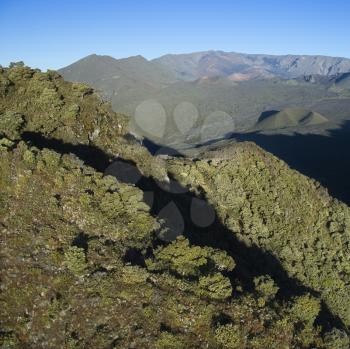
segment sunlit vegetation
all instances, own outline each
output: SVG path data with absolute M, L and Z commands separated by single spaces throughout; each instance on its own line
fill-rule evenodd
M 243 145 L 230 152 L 233 158 L 219 160 L 215 159 L 192 162 L 182 159 L 169 159 L 167 164 L 152 156 L 142 147 L 125 139 L 125 118 L 112 112 L 88 87 L 65 82 L 54 72 L 43 73 L 15 63 L 11 68 L 2 68 L 0 74 L 0 232 L 1 236 L 0 343 L 2 348 L 141 348 L 147 349 L 234 348 L 346 348 L 349 344 L 346 328 L 349 324 L 348 309 L 348 237 L 349 211 L 346 206 L 333 200 L 317 184 L 291 170 L 283 163 L 252 145 Z M 274 255 L 290 278 L 295 278 L 303 287 L 299 293 L 286 291 L 282 278 L 271 265 L 253 270 L 258 265 L 264 265 L 265 261 L 253 260 L 230 244 L 220 247 L 215 243 L 218 232 L 214 227 L 207 230 L 214 237 L 205 245 L 196 244 L 191 231 L 169 243 L 159 239 L 159 232 L 168 228 L 144 201 L 143 187 L 124 183 L 111 176 L 105 176 L 88 156 L 96 147 L 110 159 L 118 157 L 135 163 L 150 186 L 169 172 L 196 193 L 206 196 L 213 205 L 228 234 L 242 241 L 248 248 L 253 245 Z M 345 328 L 331 316 L 324 322 L 322 302 L 346 324 Z M 86 147 L 83 159 L 79 152 L 82 145 Z

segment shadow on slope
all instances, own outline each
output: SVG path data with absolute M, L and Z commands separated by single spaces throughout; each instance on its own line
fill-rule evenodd
M 261 113 L 257 122 L 261 122 L 262 121 L 279 112 L 278 110 L 268 110 L 270 111 L 265 111 Z
M 106 153 L 96 146 L 80 144 L 76 144 L 64 143 L 62 140 L 50 138 L 47 138 L 40 133 L 36 132 L 24 132 L 21 136 L 23 140 L 28 142 L 32 145 L 40 149 L 47 148 L 55 151 L 61 154 L 73 154 L 82 160 L 83 160 L 86 165 L 92 167 L 99 172 L 103 172 L 112 160 Z
M 88 165 L 98 171 L 107 173 L 113 176 L 118 180 L 129 184 L 134 184 L 144 192 L 144 200 L 151 208 L 151 214 L 155 217 L 159 217 L 163 208 L 172 202 L 178 210 L 184 222 L 182 233 L 190 240 L 191 244 L 202 246 L 208 246 L 226 251 L 236 262 L 236 268 L 229 275 L 233 286 L 241 284 L 245 291 L 254 292 L 253 277 L 261 275 L 269 275 L 273 277 L 280 289 L 277 296 L 282 300 L 287 300 L 294 296 L 308 292 L 316 296 L 317 292 L 303 285 L 297 280 L 289 277 L 277 258 L 270 253 L 255 246 L 247 246 L 236 237 L 218 218 L 213 207 L 214 216 L 212 224 L 202 227 L 195 224 L 191 218 L 191 207 L 193 200 L 200 200 L 210 207 L 203 194 L 195 194 L 171 178 L 172 190 L 165 190 L 163 184 L 142 175 L 133 162 L 117 159 L 118 166 L 111 165 L 108 170 L 111 160 L 103 151 L 96 147 L 84 145 L 67 144 L 55 139 L 48 139 L 37 133 L 26 133 L 23 138 L 38 148 L 48 148 L 62 154 L 71 153 L 77 156 Z M 322 302 L 322 310 L 317 321 L 326 330 L 330 329 L 335 326 L 339 328 L 346 328 L 341 320 L 330 312 L 327 306 Z M 127 253 L 125 260 L 133 264 L 144 266 L 144 260 L 140 251 L 132 250 Z M 174 212 L 170 212 L 164 217 L 164 229 L 173 229 L 173 222 Z M 84 248 L 84 235 L 74 242 Z M 155 241 L 155 245 L 166 244 L 165 240 L 159 239 Z
M 307 176 L 315 179 L 328 189 L 330 194 L 334 197 L 350 205 L 350 121 L 347 121 L 342 124 L 341 128 L 328 131 L 330 136 L 310 134 L 296 134 L 292 135 L 274 134 L 262 134 L 257 132 L 242 134 L 233 134 L 231 138 L 241 141 L 251 141 L 283 160 L 291 167 L 297 170 Z
M 254 292 L 254 286 L 253 279 L 258 276 L 263 275 L 270 275 L 275 281 L 279 288 L 277 296 L 280 300 L 285 301 L 302 294 L 309 293 L 317 297 L 321 296 L 318 292 L 304 285 L 296 279 L 289 276 L 277 258 L 273 254 L 254 245 L 248 246 L 237 238 L 235 234 L 230 230 L 221 222 L 212 206 L 206 201 L 204 193 L 198 194 L 197 195 L 173 180 L 177 190 L 177 193 L 171 193 L 162 189 L 160 185 L 152 179 L 143 176 L 136 186 L 142 189 L 144 193 L 152 192 L 154 196 L 151 206 L 151 212 L 153 216 L 158 217 L 163 208 L 172 203 L 175 204 L 184 220 L 184 224 L 183 235 L 188 238 L 191 244 L 203 247 L 207 246 L 225 251 L 229 255 L 236 261 L 236 266 L 234 270 L 226 275 L 230 278 L 234 290 L 235 286 L 242 285 L 244 291 Z M 206 227 L 201 227 L 194 223 L 191 216 L 191 207 L 194 200 L 201 200 L 207 205 L 211 207 L 215 215 L 213 223 Z M 322 326 L 324 330 L 329 330 L 334 326 L 338 328 L 347 329 L 339 317 L 331 313 L 326 304 L 322 300 L 321 305 L 321 311 L 315 322 Z M 169 217 L 165 217 L 165 228 L 172 218 L 172 213 Z M 164 241 L 160 240 L 155 244 L 164 244 Z M 234 297 L 240 295 L 234 291 Z M 172 229 L 172 225 L 170 221 L 170 229 Z M 173 217 L 178 216 L 173 213 Z

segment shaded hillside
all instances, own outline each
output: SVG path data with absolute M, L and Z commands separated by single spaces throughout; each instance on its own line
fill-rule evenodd
M 231 136 L 234 141 L 251 141 L 283 160 L 291 167 L 311 178 L 315 179 L 328 189 L 333 196 L 350 205 L 350 158 L 348 152 L 350 148 L 350 122 L 346 121 L 338 128 L 327 131 L 327 134 L 307 134 L 293 133 L 283 134 L 280 129 L 273 133 L 261 133 L 257 132 L 232 134 Z M 218 149 L 223 149 L 231 143 L 227 139 Z M 210 147 L 216 148 L 214 141 Z
M 331 198 L 319 183 L 304 176 L 288 168 L 285 163 L 259 148 L 255 144 L 239 143 L 229 147 L 223 148 L 205 154 L 202 158 L 195 161 L 176 159 L 168 162 L 169 170 L 183 186 L 188 186 L 192 191 L 202 193 L 217 211 L 219 218 L 239 240 L 248 246 L 259 248 L 275 257 L 290 277 L 317 293 L 335 315 L 336 314 L 348 327 L 350 324 L 350 311 L 344 305 L 350 301 L 350 278 L 349 269 L 350 253 L 347 243 L 350 238 L 350 209 L 344 204 Z M 279 271 L 275 270 L 274 261 L 262 258 L 254 262 L 262 264 L 271 269 L 272 275 L 279 276 Z
M 349 297 L 349 208 L 331 198 L 319 184 L 290 169 L 281 161 L 252 144 L 243 143 L 223 153 L 209 155 L 200 160 L 152 157 L 145 149 L 128 137 L 122 124 L 123 116 L 113 113 L 88 86 L 66 83 L 54 72 L 43 73 L 20 65 L 0 70 L 0 166 L 2 170 L 0 181 L 0 279 L 0 345 L 5 348 L 97 348 L 194 349 L 293 348 L 346 349 L 350 345 L 347 333 L 350 320 L 347 305 Z M 179 220 L 183 220 L 183 229 L 173 234 Z M 123 127 L 110 127 L 114 120 Z M 73 119 L 69 111 L 76 110 Z
M 110 99 L 126 90 L 130 93 L 138 93 L 138 91 L 155 91 L 176 81 L 175 77 L 167 69 L 156 63 L 148 61 L 141 56 L 130 57 L 123 59 L 116 59 L 109 56 L 103 56 L 92 54 L 66 67 L 59 70 L 59 72 L 67 81 L 78 82 L 84 82 L 90 84 L 103 93 L 106 98 Z
M 169 244 L 158 238 L 167 227 L 151 215 L 150 208 L 142 200 L 143 194 L 140 189 L 93 170 L 72 155 L 64 155 L 48 149 L 39 150 L 21 142 L 12 150 L 2 148 L 0 157 L 2 172 L 0 193 L 1 203 L 0 211 L 2 246 L 0 255 L 2 260 L 1 277 L 2 281 L 0 327 L 0 343 L 5 346 L 47 348 L 71 347 L 84 348 L 88 346 L 125 348 L 132 346 L 144 348 L 202 348 L 248 348 L 252 346 L 280 348 L 285 345 L 297 348 L 311 344 L 318 348 L 330 348 L 335 339 L 344 349 L 349 341 L 341 325 L 309 290 L 300 287 L 292 280 L 276 276 L 277 284 L 270 275 L 269 268 L 255 268 L 254 257 L 268 255 L 236 243 L 233 234 L 218 223 L 202 232 L 207 238 L 204 246 L 189 230 L 185 231 L 189 240 L 181 237 Z M 154 190 L 156 205 L 161 205 L 172 196 L 159 190 L 155 183 L 144 178 L 139 187 Z M 187 194 L 182 200 L 174 194 L 175 201 L 182 205 L 192 197 Z M 321 337 L 315 324 L 323 324 L 326 334 Z M 219 233 L 223 235 L 220 244 L 213 236 Z M 280 296 L 275 298 L 280 286 Z M 197 227 L 193 232 L 202 233 Z M 195 226 L 187 223 L 187 228 Z
M 264 113 L 262 118 L 261 116 L 253 129 L 258 131 L 271 130 L 275 130 L 287 128 L 292 127 L 296 128 L 299 127 L 305 127 L 319 125 L 328 122 L 327 118 L 320 114 L 312 111 L 300 108 L 287 108 L 283 110 L 278 112 Z
M 93 83 L 101 79 L 106 80 L 112 79 L 119 80 L 117 79 L 139 82 L 147 83 L 151 86 L 153 85 L 156 87 L 171 83 L 175 81 L 174 76 L 164 68 L 158 64 L 149 61 L 141 56 L 137 56 L 121 59 L 116 59 L 112 57 L 92 54 L 58 71 L 69 81 L 78 81 L 85 80 L 89 83 Z
M 338 77 L 336 78 L 335 82 L 335 86 L 338 88 L 346 89 L 350 89 L 350 73 L 345 73 L 347 74 L 342 74 Z

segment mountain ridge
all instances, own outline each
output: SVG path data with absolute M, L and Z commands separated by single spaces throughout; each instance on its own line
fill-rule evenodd
M 121 88 L 133 86 L 136 84 L 145 86 L 156 89 L 162 88 L 165 85 L 173 83 L 175 79 L 172 74 L 160 65 L 149 61 L 140 55 L 128 57 L 128 58 L 117 59 L 107 55 L 103 55 L 91 54 L 65 67 L 58 70 L 68 81 L 83 81 L 92 85 L 106 93 L 105 83 L 113 92 L 118 92 Z M 111 97 L 108 92 L 107 97 Z
M 180 80 L 194 80 L 208 76 L 224 76 L 228 77 L 233 74 L 243 72 L 247 69 L 260 69 L 275 76 L 287 78 L 294 78 L 303 75 L 321 75 L 328 76 L 350 72 L 350 59 L 345 57 L 337 57 L 322 55 L 303 55 L 287 54 L 283 55 L 261 54 L 248 54 L 231 51 L 227 52 L 219 50 L 209 50 L 196 52 L 179 54 L 168 54 L 149 60 L 141 55 L 137 55 L 118 59 L 108 55 L 100 55 L 93 53 L 65 67 L 57 69 L 64 74 L 75 64 L 93 60 L 97 62 L 102 59 L 104 60 L 108 59 L 110 63 L 117 64 L 133 61 L 143 62 L 145 64 L 151 65 L 155 63 L 160 70 L 162 67 L 170 72 Z M 205 63 L 209 60 L 208 64 L 216 68 L 212 71 L 197 65 Z M 186 71 L 180 71 L 183 65 L 187 66 Z
M 219 74 L 224 76 L 227 75 L 227 67 L 232 69 L 231 73 L 241 73 L 245 68 L 261 67 L 282 77 L 296 77 L 300 75 L 307 74 L 335 75 L 337 73 L 350 71 L 350 59 L 341 57 L 335 57 L 319 55 L 295 55 L 291 54 L 283 55 L 257 54 L 251 54 L 210 50 L 185 54 L 170 54 L 162 56 L 153 60 L 173 70 L 178 73 L 178 77 L 200 77 L 203 73 L 203 68 L 199 65 L 205 60 L 209 60 L 217 67 L 212 71 L 204 69 L 205 73 Z M 220 65 L 222 69 L 217 70 Z
M 291 169 L 283 162 L 252 143 L 245 142 L 201 155 L 197 159 L 153 156 L 141 145 L 128 137 L 127 117 L 116 113 L 86 84 L 65 82 L 55 71 L 45 73 L 18 64 L 8 68 L 0 68 L 0 163 L 2 171 L 0 182 L 1 285 L 0 345 L 4 347 L 87 348 L 143 348 L 147 349 L 190 348 L 290 348 L 345 349 L 349 347 L 350 310 L 345 306 L 350 300 L 350 208 L 331 197 L 319 183 Z
M 150 61 L 141 56 L 135 56 L 123 59 L 115 59 L 109 56 L 90 55 L 58 71 L 67 81 L 79 81 L 91 84 L 94 88 L 100 91 L 105 98 L 111 101 L 114 110 L 133 116 L 137 107 L 143 102 L 149 100 L 155 100 L 160 103 L 170 118 L 176 105 L 184 101 L 192 103 L 197 109 L 202 119 L 219 109 L 235 118 L 241 129 L 250 128 L 262 112 L 274 109 L 279 110 L 294 105 L 307 108 L 325 98 L 332 98 L 349 94 L 348 79 L 341 80 L 343 74 L 337 70 L 350 71 L 350 59 L 320 56 L 297 56 L 289 55 L 285 56 L 232 54 L 221 51 L 205 51 L 191 54 L 175 55 L 166 55 Z M 292 73 L 282 72 L 275 67 L 273 72 L 270 68 L 260 66 L 264 60 L 271 65 L 277 58 L 287 60 L 291 66 L 296 57 L 301 61 L 308 57 L 320 65 L 322 61 L 325 65 L 322 69 L 303 70 L 301 75 L 297 74 L 294 66 Z M 167 66 L 172 62 L 163 62 L 164 59 L 176 59 L 184 56 L 189 57 L 189 61 L 182 62 L 178 70 L 176 61 L 171 69 Z M 253 57 L 260 65 L 255 66 L 249 66 Z M 187 71 L 181 73 L 181 67 L 182 63 L 187 64 Z M 229 55 L 233 55 L 241 61 L 233 62 Z M 212 69 L 204 69 L 206 64 L 210 68 L 210 63 L 215 63 Z M 323 75 L 319 73 L 334 73 L 334 75 Z M 337 65 L 330 66 L 330 61 Z M 294 79 L 289 74 L 296 75 Z M 174 133 L 171 128 L 170 133 Z

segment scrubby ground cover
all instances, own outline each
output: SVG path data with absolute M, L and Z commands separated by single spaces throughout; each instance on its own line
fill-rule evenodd
M 137 143 L 128 141 L 124 136 L 127 132 L 123 116 L 113 113 L 108 105 L 102 103 L 89 87 L 65 82 L 54 72 L 43 73 L 18 64 L 0 71 L 0 259 L 0 344 L 2 348 L 137 348 L 175 349 L 186 348 L 325 348 L 348 348 L 347 269 L 348 207 L 332 199 L 315 183 L 298 174 L 270 155 L 249 144 L 236 147 L 225 159 L 219 159 L 217 154 L 206 155 L 206 160 L 167 159 L 167 163 L 152 156 Z M 163 241 L 159 237 L 168 227 L 144 201 L 144 187 L 150 188 L 171 175 L 192 191 L 181 195 L 166 193 L 154 187 L 155 202 L 167 198 L 181 200 L 193 195 L 208 199 L 215 209 L 218 222 L 202 231 L 206 239 L 198 240 L 198 232 L 185 215 L 186 232 L 172 241 Z M 102 173 L 113 158 L 131 161 L 140 169 L 143 184 L 129 184 Z M 268 251 L 281 264 L 282 276 L 264 260 L 256 260 L 259 250 L 264 257 Z M 298 292 L 286 292 L 285 282 L 300 282 Z M 254 245 L 257 253 L 244 255 Z M 245 249 L 237 249 L 239 241 Z

